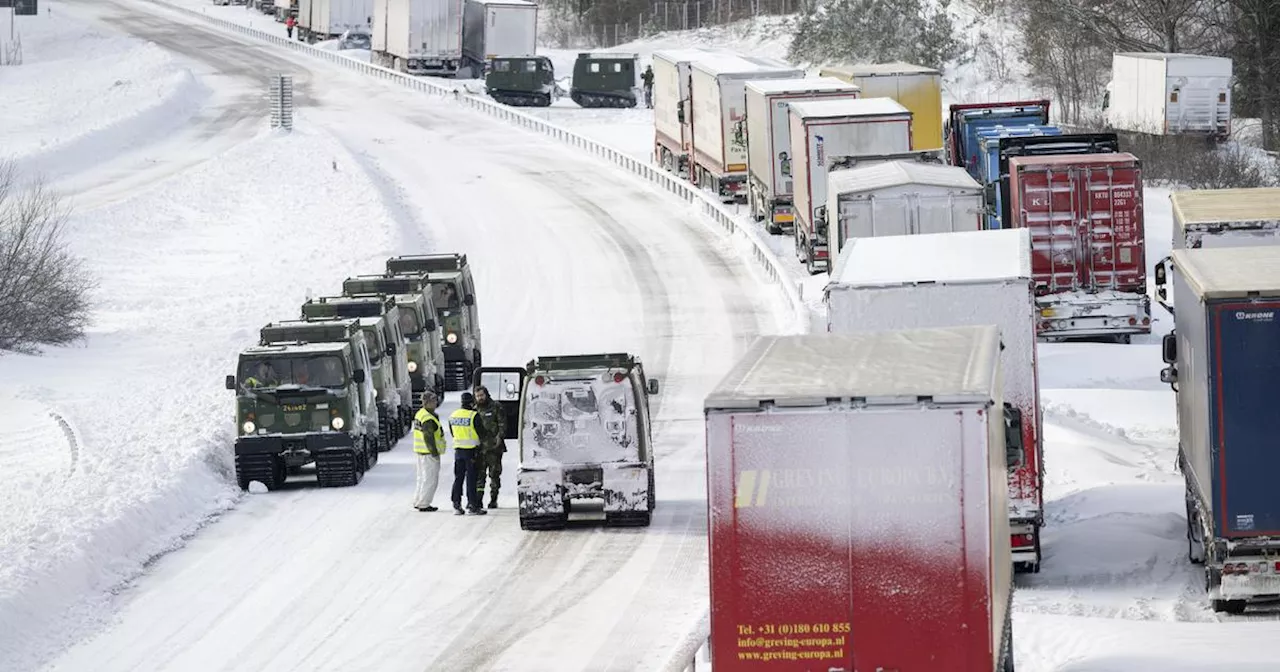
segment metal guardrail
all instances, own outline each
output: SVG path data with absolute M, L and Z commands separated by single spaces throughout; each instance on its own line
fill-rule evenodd
M 779 288 L 792 312 L 796 327 L 801 331 L 809 331 L 808 310 L 800 297 L 797 285 L 789 280 L 780 262 L 759 231 L 739 224 L 731 213 L 712 195 L 650 163 L 635 158 L 621 151 L 520 111 L 439 81 L 411 76 L 391 69 L 345 57 L 334 51 L 324 50 L 305 43 L 206 15 L 201 12 L 160 0 L 149 0 L 156 4 L 219 27 L 320 59 L 376 78 L 394 82 L 410 89 L 453 99 L 461 104 L 488 115 L 548 136 L 607 161 L 658 186 L 688 203 L 696 205 L 701 213 L 715 222 L 731 236 L 740 235 L 751 244 L 751 258 Z

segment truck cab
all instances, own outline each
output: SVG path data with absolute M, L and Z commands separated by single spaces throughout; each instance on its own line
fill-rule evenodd
M 425 273 L 416 275 L 361 275 L 347 278 L 343 283 L 343 294 L 349 296 L 379 294 L 392 297 L 399 310 L 400 331 L 406 346 L 407 366 L 411 387 L 412 409 L 420 408 L 422 393 L 430 389 L 442 399 L 444 394 L 444 357 L 441 338 L 437 333 L 436 312 L 429 277 Z
M 579 54 L 575 64 L 570 93 L 572 100 L 582 108 L 634 108 L 637 104 L 637 80 L 639 69 L 639 56 L 635 54 L 600 52 L 585 52 Z
M 648 526 L 656 503 L 654 491 L 654 464 L 649 397 L 659 393 L 659 380 L 646 377 L 640 358 L 625 353 L 605 354 L 537 357 L 520 370 L 508 368 L 481 369 L 477 378 L 501 404 L 518 404 L 518 435 L 520 464 L 517 479 L 521 528 L 526 530 L 559 529 L 566 526 L 574 499 L 602 499 L 606 526 Z
M 466 254 L 450 254 L 407 255 L 387 259 L 386 270 L 389 275 L 426 275 L 430 283 L 445 365 L 445 389 L 450 391 L 465 390 L 476 370 L 482 365 L 481 333 L 473 279 Z
M 544 56 L 494 58 L 489 60 L 485 76 L 486 93 L 499 103 L 517 107 L 548 107 L 560 94 L 554 75 L 554 68 L 550 59 Z
M 315 463 L 318 484 L 323 487 L 356 485 L 377 461 L 378 422 L 373 382 L 367 373 L 371 366 L 363 333 L 349 325 L 343 326 L 349 338 L 342 342 L 288 341 L 250 347 L 239 353 L 236 374 L 226 376 L 225 387 L 235 392 L 235 419 L 239 435 L 234 444 L 236 479 L 242 489 L 248 489 L 251 481 L 259 481 L 270 490 L 278 489 L 290 474 L 297 474 L 306 464 Z

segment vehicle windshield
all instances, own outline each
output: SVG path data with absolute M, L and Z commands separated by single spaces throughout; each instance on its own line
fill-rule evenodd
M 534 460 L 545 459 L 563 464 L 585 463 L 589 464 L 639 459 L 633 389 L 629 379 L 619 384 L 609 380 L 594 379 L 578 381 L 552 382 L 541 385 L 530 385 L 526 402 L 525 433 L 535 450 L 530 457 Z
M 368 346 L 368 352 L 371 365 L 376 366 L 379 364 L 384 355 L 385 347 L 382 343 L 383 339 L 379 338 L 380 330 L 376 327 L 365 327 L 364 330 Z
M 433 301 L 441 318 L 443 318 L 447 310 L 456 310 L 461 308 L 461 299 L 453 282 L 451 281 L 432 281 Z
M 418 318 L 416 311 L 405 306 L 401 306 L 399 321 L 401 331 L 403 336 L 410 339 L 418 337 L 421 334 L 422 326 Z
M 285 385 L 293 385 L 317 387 L 340 388 L 346 386 L 347 378 L 342 359 L 333 355 L 313 355 L 309 356 L 284 356 L 248 358 L 241 361 L 238 378 L 243 386 L 249 389 L 265 389 Z
M 461 332 L 462 328 L 462 315 L 460 311 L 456 311 L 440 310 L 440 322 L 443 327 L 443 333 L 445 338 L 450 333 L 457 334 Z

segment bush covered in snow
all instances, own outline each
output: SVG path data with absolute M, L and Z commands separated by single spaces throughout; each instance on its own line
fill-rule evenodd
M 808 11 L 801 14 L 788 57 L 794 62 L 823 63 L 839 62 L 856 63 L 902 61 L 937 68 L 961 55 L 963 46 L 955 37 L 955 29 L 945 9 L 925 0 L 829 0 L 823 3 L 814 3 Z
M 1122 149 L 1142 158 L 1144 179 L 1147 183 L 1195 189 L 1246 188 L 1276 186 L 1280 173 L 1275 160 L 1265 153 L 1233 143 L 1216 146 L 1202 138 L 1183 136 L 1162 136 L 1135 134 L 1123 134 Z
M 81 338 L 88 323 L 88 294 L 92 286 L 78 259 L 69 254 L 62 234 L 67 220 L 65 211 L 57 196 L 38 184 L 23 188 L 13 163 L 0 163 L 0 353 L 7 351 L 36 354 L 41 346 L 69 344 Z

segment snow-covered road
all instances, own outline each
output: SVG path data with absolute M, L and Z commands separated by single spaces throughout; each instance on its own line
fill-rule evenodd
M 393 223 L 390 232 L 363 221 L 317 223 L 317 233 L 390 236 L 391 252 L 464 251 L 474 265 L 487 365 L 520 365 L 537 354 L 627 350 L 640 355 L 663 386 L 656 408 L 658 509 L 649 529 L 613 530 L 590 524 L 558 532 L 522 533 L 513 511 L 516 456 L 508 452 L 501 508 L 482 518 L 417 513 L 409 505 L 413 475 L 407 443 L 390 452 L 356 488 L 321 491 L 306 483 L 279 493 L 248 497 L 174 553 L 163 557 L 108 605 L 113 614 L 80 615 L 86 638 L 50 665 L 53 669 L 657 670 L 705 611 L 707 581 L 701 399 L 756 334 L 776 331 L 782 315 L 776 290 L 763 282 L 711 225 L 697 218 L 688 206 L 604 164 L 544 139 L 437 101 L 199 25 L 184 25 L 177 15 L 146 3 L 111 7 L 114 25 L 197 60 L 228 77 L 291 71 L 306 90 L 296 124 L 321 128 L 342 142 L 353 159 L 335 160 L 335 170 L 371 175 Z M 294 198 L 326 199 L 329 194 L 294 184 Z M 329 287 L 308 287 L 313 292 L 335 292 L 341 272 Z M 446 475 L 436 504 L 448 499 Z M 240 324 L 241 335 L 261 325 Z

